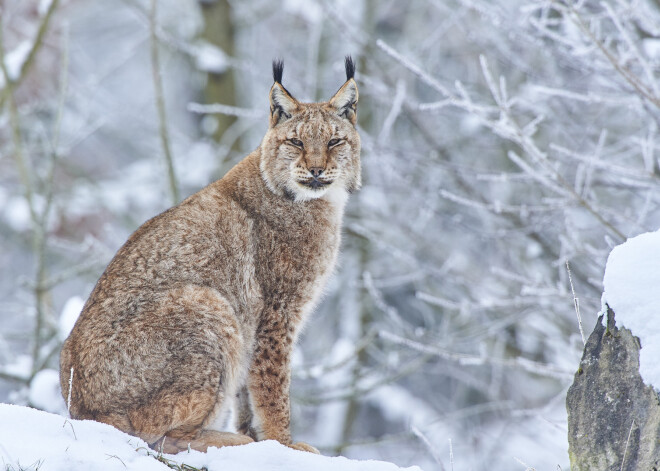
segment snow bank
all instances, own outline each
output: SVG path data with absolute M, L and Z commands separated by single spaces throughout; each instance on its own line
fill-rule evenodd
M 604 279 L 604 301 L 614 310 L 617 323 L 631 330 L 634 335 L 640 338 L 641 343 L 640 358 L 640 373 L 645 383 L 653 385 L 660 390 L 660 317 L 660 231 L 637 236 L 614 248 L 610 254 L 607 262 Z
M 31 405 L 40 409 L 57 414 L 67 412 L 67 408 L 61 393 L 59 377 L 59 371 L 52 369 L 43 369 L 35 375 L 30 384 L 28 397 Z
M 99 470 L 136 471 L 166 471 L 171 469 L 147 454 L 146 443 L 107 425 L 91 421 L 68 420 L 61 416 L 16 405 L 0 404 L 0 462 L 4 468 L 8 465 L 28 467 L 41 462 L 38 470 L 43 471 L 82 469 L 89 471 Z M 402 469 L 393 464 L 379 461 L 364 461 L 350 460 L 343 457 L 328 457 L 292 450 L 272 440 L 237 447 L 213 448 L 206 453 L 194 451 L 164 456 L 178 463 L 183 463 L 199 468 L 206 467 L 209 471 L 231 469 L 246 471 L 275 471 L 297 469 L 312 469 L 316 471 L 394 471 Z M 417 467 L 405 468 L 410 471 L 422 471 Z
M 84 306 L 85 300 L 79 296 L 73 296 L 67 300 L 63 308 L 58 321 L 58 330 L 59 338 L 63 341 L 69 336 Z

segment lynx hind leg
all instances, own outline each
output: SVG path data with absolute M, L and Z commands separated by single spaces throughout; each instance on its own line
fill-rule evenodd
M 238 322 L 229 303 L 214 290 L 193 285 L 170 290 L 162 299 L 157 309 L 135 321 L 128 336 L 143 340 L 140 345 L 145 349 L 140 372 L 141 382 L 127 386 L 141 392 L 136 401 L 139 405 L 126 410 L 123 418 L 116 414 L 96 418 L 145 440 L 153 449 L 174 453 L 191 448 L 205 452 L 210 445 L 217 447 L 250 443 L 250 437 L 207 430 L 224 408 L 225 398 L 232 398 L 239 384 L 244 344 Z
M 248 436 L 236 433 L 211 430 L 202 430 L 192 436 L 184 433 L 181 437 L 176 431 L 166 435 L 150 446 L 157 451 L 170 454 L 174 454 L 191 449 L 203 452 L 207 451 L 209 447 L 218 447 L 243 445 L 255 441 Z
M 213 394 L 209 391 L 196 391 L 185 396 L 168 396 L 160 398 L 147 406 L 134 410 L 127 416 L 111 414 L 97 419 L 138 436 L 146 441 L 152 449 L 166 453 L 173 454 L 190 449 L 206 452 L 209 447 L 235 446 L 254 442 L 249 436 L 227 432 L 221 432 L 204 428 L 209 418 L 213 416 L 216 409 L 222 407 L 222 395 Z M 176 428 L 170 428 L 176 424 L 180 425 Z
M 304 451 L 316 454 L 320 454 L 320 451 L 316 448 L 315 447 L 303 442 L 298 442 L 290 445 L 289 446 L 289 447 L 300 451 Z

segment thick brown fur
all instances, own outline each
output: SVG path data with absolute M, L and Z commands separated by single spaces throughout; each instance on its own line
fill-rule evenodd
M 355 127 L 358 90 L 352 75 L 330 101 L 323 103 L 300 103 L 277 81 L 270 91 L 271 112 L 270 126 L 260 146 L 220 179 L 141 226 L 115 255 L 93 290 L 61 353 L 61 382 L 63 398 L 69 399 L 72 418 L 99 420 L 143 439 L 152 446 L 171 453 L 190 447 L 204 451 L 210 446 L 237 445 L 270 438 L 294 448 L 316 452 L 315 447 L 291 441 L 289 393 L 291 352 L 299 330 L 321 294 L 325 281 L 334 268 L 340 242 L 340 227 L 347 194 L 360 187 L 360 140 Z M 218 432 L 218 422 L 235 400 L 238 433 Z

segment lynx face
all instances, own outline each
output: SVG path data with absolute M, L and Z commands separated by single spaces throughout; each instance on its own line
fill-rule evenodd
M 360 161 L 360 139 L 355 127 L 358 96 L 357 86 L 353 77 L 353 64 L 347 60 L 346 68 L 348 80 L 327 103 L 302 103 L 293 98 L 280 82 L 282 72 L 280 63 L 274 63 L 275 82 L 270 91 L 271 112 L 270 127 L 263 140 L 260 167 L 263 178 L 271 191 L 297 201 L 304 201 L 321 197 L 332 191 L 351 192 L 357 190 L 361 184 Z

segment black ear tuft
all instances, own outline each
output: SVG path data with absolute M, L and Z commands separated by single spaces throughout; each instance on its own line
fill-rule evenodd
M 275 59 L 277 60 L 273 60 L 272 64 L 273 76 L 274 82 L 279 83 L 281 84 L 283 73 L 283 61 L 280 59 Z
M 347 81 L 353 78 L 355 73 L 355 65 L 351 56 L 347 55 L 345 58 L 345 66 L 346 74 L 347 78 L 346 79 Z

